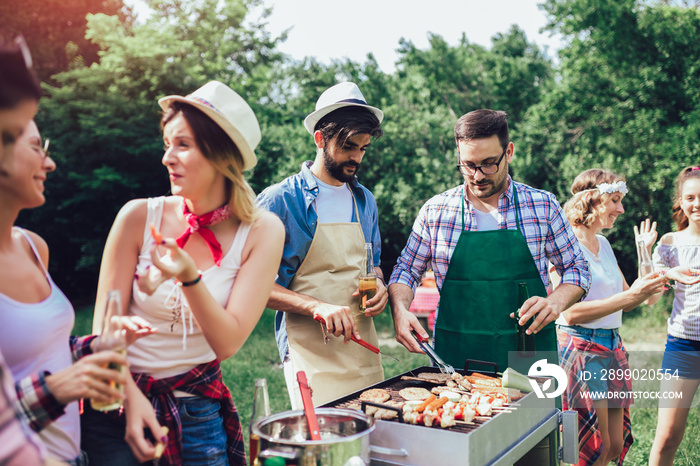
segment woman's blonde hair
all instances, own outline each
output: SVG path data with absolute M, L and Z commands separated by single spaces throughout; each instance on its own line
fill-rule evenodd
M 256 205 L 256 196 L 253 190 L 243 176 L 243 158 L 238 148 L 230 137 L 211 119 L 198 109 L 188 104 L 175 101 L 164 112 L 161 123 L 163 129 L 178 113 L 182 113 L 194 134 L 196 144 L 204 156 L 226 178 L 226 191 L 229 197 L 229 208 L 235 217 L 245 223 L 250 223 L 256 220 L 260 214 L 260 210 Z
M 624 181 L 624 177 L 618 175 L 608 170 L 598 168 L 586 170 L 578 175 L 573 182 L 571 190 L 573 197 L 564 204 L 564 212 L 569 221 L 572 225 L 591 226 L 602 213 L 602 206 L 609 200 L 613 193 L 601 193 L 596 187 L 603 183 L 607 183 L 611 184 L 619 181 Z

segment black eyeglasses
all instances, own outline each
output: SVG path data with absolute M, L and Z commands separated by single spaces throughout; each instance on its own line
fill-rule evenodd
M 48 151 L 50 139 L 49 141 L 48 137 L 44 142 L 43 148 L 41 145 L 33 144 L 28 144 L 30 148 L 34 150 L 42 155 L 42 160 L 46 159 L 49 155 L 49 149 Z
M 477 170 L 481 171 L 482 174 L 487 175 L 492 175 L 497 173 L 499 169 L 500 164 L 507 151 L 508 146 L 507 144 L 498 160 L 494 163 L 488 163 L 480 165 L 466 164 L 457 164 L 457 167 L 460 172 L 466 175 L 472 176 L 475 175 Z
M 29 48 L 25 39 L 21 34 L 15 39 L 14 43 L 18 48 L 22 55 L 25 65 L 27 69 L 31 69 L 33 65 L 31 54 Z

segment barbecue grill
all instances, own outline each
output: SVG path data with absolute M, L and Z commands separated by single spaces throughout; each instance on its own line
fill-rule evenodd
M 445 464 L 478 466 L 485 465 L 510 465 L 521 458 L 548 435 L 550 439 L 549 457 L 551 466 L 559 465 L 559 460 L 575 464 L 578 460 L 578 420 L 576 411 L 562 411 L 556 408 L 553 398 L 539 399 L 535 393 L 530 393 L 516 401 L 506 405 L 507 409 L 493 413 L 491 417 L 475 419 L 473 425 L 459 424 L 448 428 L 432 427 L 402 423 L 400 419 L 386 420 L 377 420 L 375 429 L 370 436 L 370 453 L 371 465 L 393 465 L 432 466 Z M 424 366 L 388 379 L 325 404 L 324 407 L 358 409 L 361 405 L 360 394 L 367 389 L 382 388 L 389 392 L 393 401 L 403 401 L 398 392 L 403 388 L 419 386 L 430 390 L 435 384 L 402 379 L 403 376 L 414 376 L 419 373 L 429 372 L 438 373 L 439 368 Z M 458 370 L 461 375 L 471 375 L 472 371 Z

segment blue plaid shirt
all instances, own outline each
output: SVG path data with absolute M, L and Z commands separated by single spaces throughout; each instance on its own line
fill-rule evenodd
M 548 262 L 552 263 L 562 278 L 562 282 L 579 286 L 587 295 L 591 279 L 586 261 L 571 227 L 554 195 L 513 181 L 509 176 L 509 188 L 499 197 L 498 206 L 499 229 L 521 229 L 545 286 L 549 290 Z M 432 197 L 424 204 L 417 217 L 406 245 L 399 258 L 388 283 L 402 283 L 414 289 L 419 285 L 423 273 L 430 269 L 434 271 L 437 288 L 441 290 L 450 261 L 463 228 L 460 202 L 464 184 Z M 464 195 L 464 215 L 467 231 L 478 231 L 473 205 Z M 516 225 L 513 191 L 514 186 L 518 194 L 520 224 Z

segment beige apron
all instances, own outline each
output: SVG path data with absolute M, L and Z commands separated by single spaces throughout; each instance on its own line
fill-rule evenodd
M 313 406 L 319 406 L 349 393 L 384 380 L 384 373 L 380 356 L 352 341 L 345 345 L 343 337 L 330 336 L 329 342 L 325 345 L 319 322 L 308 316 L 286 313 L 286 327 L 293 373 L 302 370 L 306 373 L 312 392 Z M 361 265 L 364 258 L 364 237 L 359 220 L 359 215 L 355 206 L 358 223 L 319 223 L 308 252 L 289 287 L 292 291 L 311 296 L 329 304 L 349 306 L 361 338 L 378 347 L 378 339 L 372 319 L 359 311 L 359 299 L 351 294 L 358 288 Z M 302 406 L 298 384 L 294 382 L 293 408 Z

